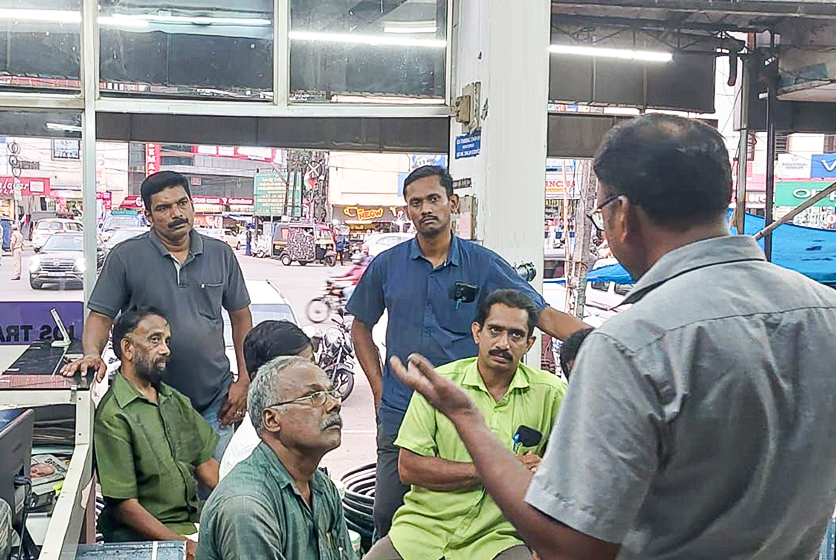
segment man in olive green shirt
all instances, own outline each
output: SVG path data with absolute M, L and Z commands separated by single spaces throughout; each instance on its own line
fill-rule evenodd
M 390 533 L 372 548 L 364 560 L 466 560 L 475 559 L 530 560 L 533 556 L 481 484 L 469 455 L 451 422 L 416 392 L 412 398 L 395 444 L 400 448 L 399 471 L 402 480 L 412 485 L 394 519 Z M 493 432 L 530 470 L 536 470 L 566 389 L 566 383 L 552 374 L 525 366 L 519 362 L 535 341 L 533 330 L 537 322 L 537 308 L 528 296 L 516 290 L 497 290 L 488 295 L 481 305 L 471 331 L 479 350 L 478 358 L 460 360 L 439 368 L 438 372 L 462 387 L 471 397 L 485 416 Z M 515 438 L 522 425 L 540 433 L 539 441 Z
M 170 327 L 160 312 L 148 308 L 124 312 L 115 322 L 112 335 L 114 351 L 121 360 L 121 369 L 97 408 L 94 429 L 94 439 L 97 468 L 106 506 L 98 523 L 106 541 L 130 541 L 183 540 L 197 531 L 195 523 L 200 518 L 196 477 L 211 489 L 217 484 L 219 465 L 212 457 L 219 438 L 185 396 L 162 382 L 169 356 Z M 193 556 L 197 545 L 189 540 L 188 555 Z
M 201 535 L 197 556 L 201 560 L 353 560 L 354 556 L 338 492 L 332 481 L 318 469 L 322 457 L 341 444 L 340 397 L 325 372 L 306 358 L 285 356 L 274 359 L 261 367 L 251 384 L 248 396 L 248 413 L 254 427 L 262 441 L 249 457 L 237 465 L 220 483 L 208 500 L 201 516 Z

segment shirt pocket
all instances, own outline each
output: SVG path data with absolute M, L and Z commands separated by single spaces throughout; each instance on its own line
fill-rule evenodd
M 212 320 L 217 320 L 221 318 L 221 310 L 224 286 L 224 283 L 201 283 L 198 285 L 197 304 L 197 309 L 200 314 Z
M 457 302 L 447 297 L 446 299 L 433 302 L 434 310 L 439 326 L 445 330 L 458 335 L 470 335 L 471 331 L 471 326 L 476 318 L 477 312 L 477 302 L 466 303 L 462 302 L 457 305 Z

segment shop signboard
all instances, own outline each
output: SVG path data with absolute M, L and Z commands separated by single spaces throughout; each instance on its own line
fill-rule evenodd
M 812 156 L 811 177 L 816 178 L 831 178 L 836 179 L 836 154 L 820 154 Z
M 811 177 L 811 161 L 809 158 L 788 153 L 778 154 L 775 170 L 775 176 L 784 179 L 793 179 L 797 178 L 808 179 Z
M 261 216 L 280 216 L 284 214 L 285 210 L 287 195 L 287 185 L 283 178 L 277 173 L 256 173 L 254 180 L 254 214 Z
M 364 221 L 370 222 L 377 221 L 394 221 L 400 219 L 406 219 L 405 207 L 395 206 L 378 206 L 356 205 L 334 205 L 333 210 L 334 219 Z
M 249 197 L 203 196 L 205 195 L 193 195 L 192 200 L 195 205 L 235 206 L 253 206 L 253 198 Z M 140 195 L 129 195 L 124 198 L 121 205 L 123 208 L 138 209 L 144 206 Z
M 10 176 L 0 176 L 0 196 L 10 197 L 14 195 L 21 196 L 51 196 L 50 182 L 50 178 L 41 178 L 25 177 L 17 178 Z
M 146 177 L 160 171 L 161 159 L 161 146 L 158 144 L 148 143 L 146 146 Z
M 78 340 L 81 336 L 83 321 L 83 304 L 79 302 L 71 302 L 30 301 L 26 302 L 4 302 L 0 307 L 0 345 L 26 345 L 33 342 L 61 339 L 61 334 L 52 317 L 51 310 L 55 308 L 70 334 L 71 338 Z
M 832 184 L 830 181 L 783 181 L 775 183 L 775 206 L 782 207 L 795 207 L 811 198 Z M 831 207 L 836 206 L 836 191 L 814 205 L 817 207 Z

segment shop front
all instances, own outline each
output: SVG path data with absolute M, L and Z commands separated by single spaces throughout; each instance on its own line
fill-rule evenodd
M 381 232 L 403 231 L 409 221 L 405 206 L 361 205 L 332 205 L 332 217 L 336 228 L 347 226 L 349 230 L 350 241 L 361 241 L 368 233 Z

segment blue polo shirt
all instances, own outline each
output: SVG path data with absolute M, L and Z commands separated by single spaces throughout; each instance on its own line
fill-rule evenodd
M 398 245 L 376 256 L 362 277 L 346 308 L 358 320 L 370 327 L 378 322 L 384 311 L 389 311 L 386 338 L 387 354 L 383 371 L 383 393 L 378 418 L 384 428 L 394 431 L 398 429 L 408 406 L 412 391 L 402 384 L 390 369 L 389 359 L 395 355 L 405 362 L 411 353 L 418 352 L 436 366 L 477 355 L 478 349 L 472 339 L 471 326 L 476 317 L 480 301 L 493 290 L 507 288 L 517 289 L 532 297 L 539 309 L 545 308 L 546 302 L 504 259 L 492 251 L 454 236 L 447 261 L 436 269 L 422 253 L 416 238 Z M 462 282 L 479 287 L 475 302 L 458 304 L 451 297 L 456 282 Z

